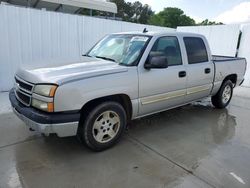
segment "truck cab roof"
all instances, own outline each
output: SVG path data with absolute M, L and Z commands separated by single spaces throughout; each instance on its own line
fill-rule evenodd
M 187 36 L 200 37 L 204 37 L 203 35 L 195 33 L 185 32 L 169 32 L 165 31 L 167 32 L 161 31 L 150 31 L 146 32 L 138 31 L 132 31 L 128 32 L 124 32 L 114 33 L 115 34 L 125 34 L 138 35 L 153 36 L 151 37 L 156 36 L 168 35 L 175 36 Z

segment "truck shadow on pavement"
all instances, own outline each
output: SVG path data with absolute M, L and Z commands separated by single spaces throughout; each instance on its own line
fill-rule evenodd
M 212 145 L 222 144 L 227 141 L 233 138 L 235 131 L 236 121 L 234 116 L 228 114 L 227 109 L 215 109 L 209 106 L 205 106 L 198 104 L 189 105 L 163 112 L 140 119 L 134 120 L 129 124 L 126 132 L 121 141 L 125 139 L 130 139 L 133 137 L 139 139 L 150 139 L 150 137 L 155 138 L 151 141 L 159 145 L 159 148 L 163 144 L 168 144 L 166 143 L 158 143 L 156 138 L 164 138 L 168 141 L 172 142 L 177 141 L 194 141 L 194 139 L 202 139 L 201 142 Z M 78 151 L 79 150 L 88 153 L 94 153 L 85 147 L 81 142 L 80 144 L 76 137 L 72 137 L 60 138 L 55 135 L 52 135 L 48 137 L 42 137 L 41 141 L 45 147 L 49 150 L 55 151 L 56 150 L 64 152 L 68 150 L 72 152 L 74 150 Z M 117 145 L 112 148 L 113 150 Z M 190 140 L 191 136 L 193 138 Z M 198 138 L 194 137 L 198 136 Z
M 149 135 L 155 138 L 163 135 L 167 140 L 172 141 L 180 140 L 183 141 L 186 137 L 188 141 L 190 137 L 196 136 L 203 137 L 205 142 L 208 144 L 222 144 L 233 137 L 235 132 L 236 121 L 234 116 L 228 114 L 227 109 L 215 109 L 210 106 L 205 106 L 198 103 L 181 107 L 167 111 L 163 112 L 143 118 L 132 121 L 128 126 L 127 130 L 125 134 L 121 140 L 129 138 L 132 136 L 136 138 L 147 138 Z M 72 137 L 60 138 L 55 135 L 52 135 L 48 137 L 43 137 L 43 143 L 48 148 L 60 150 L 60 147 L 64 151 L 68 149 L 72 151 L 73 149 L 77 150 L 79 149 L 84 151 L 88 153 L 94 153 L 88 150 L 83 144 L 78 141 L 76 137 Z M 160 145 L 162 143 L 155 143 Z

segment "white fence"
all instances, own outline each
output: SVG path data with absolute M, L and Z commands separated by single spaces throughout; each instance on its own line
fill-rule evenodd
M 146 26 L 148 30 L 161 31 L 175 31 L 175 29 L 137 24 L 119 21 L 108 20 L 84 16 L 74 15 L 20 7 L 0 4 L 0 91 L 8 91 L 12 86 L 14 73 L 18 67 L 25 65 L 38 64 L 45 62 L 59 62 L 56 60 L 75 61 L 79 60 L 80 56 L 102 37 L 109 33 L 125 31 L 142 31 Z M 247 72 L 243 86 L 250 86 L 250 24 L 244 25 L 201 26 L 197 27 L 178 27 L 177 30 L 180 31 L 200 33 L 206 36 L 210 44 L 211 48 L 213 54 L 234 56 L 237 48 L 237 42 L 240 30 L 242 31 L 242 35 L 240 47 L 238 53 L 239 56 L 247 58 L 248 64 Z
M 75 15 L 47 11 L 0 4 L 0 91 L 8 91 L 12 86 L 14 73 L 18 67 L 25 65 L 36 64 L 40 64 L 43 62 L 54 62 L 50 60 L 68 60 L 73 61 L 78 60 L 81 55 L 105 35 L 109 33 L 125 31 L 142 31 L 146 26 L 148 30 L 161 31 L 175 31 L 175 29 L 137 24 L 111 20 L 101 19 L 92 17 Z
M 245 86 L 250 87 L 250 44 L 249 46 L 250 38 L 250 24 L 246 24 L 242 25 L 237 24 L 235 25 L 227 25 L 205 26 L 197 26 L 179 27 L 178 26 L 177 31 L 189 32 L 195 33 L 199 33 L 205 35 L 209 42 L 212 53 L 212 54 L 216 55 L 235 56 L 237 51 L 237 48 L 238 38 L 241 30 L 242 36 L 240 41 L 240 45 L 238 51 L 238 56 L 240 57 L 244 57 L 246 58 L 248 63 L 247 67 L 247 71 L 245 76 L 245 80 L 243 84 L 243 86 Z

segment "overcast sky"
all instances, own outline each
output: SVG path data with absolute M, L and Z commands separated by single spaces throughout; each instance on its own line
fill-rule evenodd
M 188 15 L 195 19 L 197 21 L 203 20 L 207 18 L 210 20 L 220 21 L 224 23 L 233 23 L 246 22 L 250 22 L 250 0 L 139 0 L 141 3 L 150 5 L 154 11 L 158 12 L 164 9 L 162 7 L 177 7 L 181 9 Z M 128 0 L 127 1 L 133 2 L 136 0 Z

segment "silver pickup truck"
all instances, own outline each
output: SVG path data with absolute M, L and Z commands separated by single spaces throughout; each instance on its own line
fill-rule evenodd
M 233 92 L 233 88 L 243 82 L 246 68 L 246 60 L 241 58 L 218 56 L 212 56 L 206 39 L 203 35 L 176 32 L 172 33 L 140 32 L 131 32 L 129 33 L 120 33 L 108 35 L 99 42 L 88 52 L 83 56 L 81 61 L 64 64 L 19 69 L 15 76 L 15 86 L 10 92 L 9 96 L 13 109 L 17 116 L 25 122 L 31 130 L 35 130 L 46 135 L 55 133 L 60 137 L 73 136 L 77 135 L 91 150 L 100 151 L 106 149 L 117 143 L 123 133 L 128 121 L 155 113 L 163 111 L 190 103 L 206 97 L 211 96 L 212 104 L 217 108 L 225 108 L 230 102 Z

